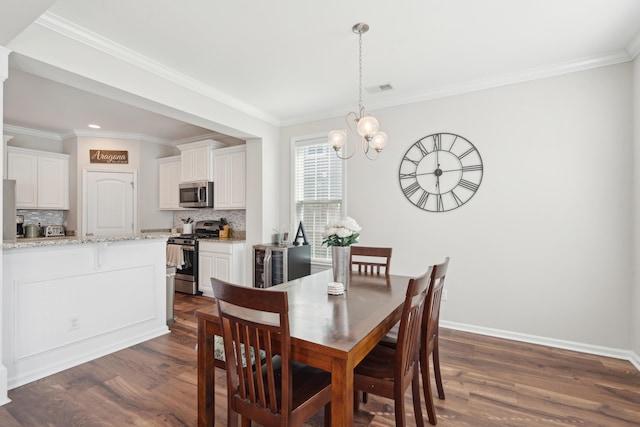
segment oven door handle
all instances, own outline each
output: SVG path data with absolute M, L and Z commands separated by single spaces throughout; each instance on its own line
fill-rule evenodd
M 183 251 L 185 251 L 194 252 L 195 250 L 195 246 L 184 246 L 183 244 Z

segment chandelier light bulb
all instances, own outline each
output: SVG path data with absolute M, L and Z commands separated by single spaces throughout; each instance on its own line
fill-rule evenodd
M 332 146 L 336 151 L 340 149 L 346 142 L 347 136 L 346 137 L 346 132 L 341 130 L 334 130 L 329 132 L 328 139 Z
M 369 145 L 377 152 L 380 153 L 384 147 L 387 143 L 388 139 L 388 137 L 386 133 L 382 131 L 379 131 L 374 134 L 372 139 L 369 141 Z
M 358 133 L 369 140 L 379 129 L 379 124 L 377 120 L 373 117 L 369 116 L 365 116 L 358 120 L 357 129 Z

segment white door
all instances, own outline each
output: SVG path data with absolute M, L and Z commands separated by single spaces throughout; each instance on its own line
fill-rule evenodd
M 91 236 L 120 235 L 134 234 L 135 192 L 135 174 L 131 172 L 86 171 L 86 178 L 85 208 L 86 216 L 86 235 Z

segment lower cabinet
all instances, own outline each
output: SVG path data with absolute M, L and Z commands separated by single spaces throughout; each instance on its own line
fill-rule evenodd
M 206 296 L 213 297 L 213 293 L 211 285 L 210 278 L 213 277 L 230 283 L 247 286 L 244 279 L 245 261 L 246 256 L 244 242 L 214 242 L 199 240 L 198 274 L 199 290 Z

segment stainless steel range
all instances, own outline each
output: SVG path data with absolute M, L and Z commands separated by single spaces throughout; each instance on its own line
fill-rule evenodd
M 203 293 L 199 291 L 198 276 L 198 240 L 207 239 L 218 238 L 220 230 L 227 224 L 226 219 L 222 218 L 219 220 L 212 220 L 196 221 L 193 234 L 184 234 L 178 237 L 169 238 L 167 242 L 168 260 L 172 251 L 181 251 L 183 264 L 176 266 L 175 285 L 175 291 L 195 295 L 200 295 Z

